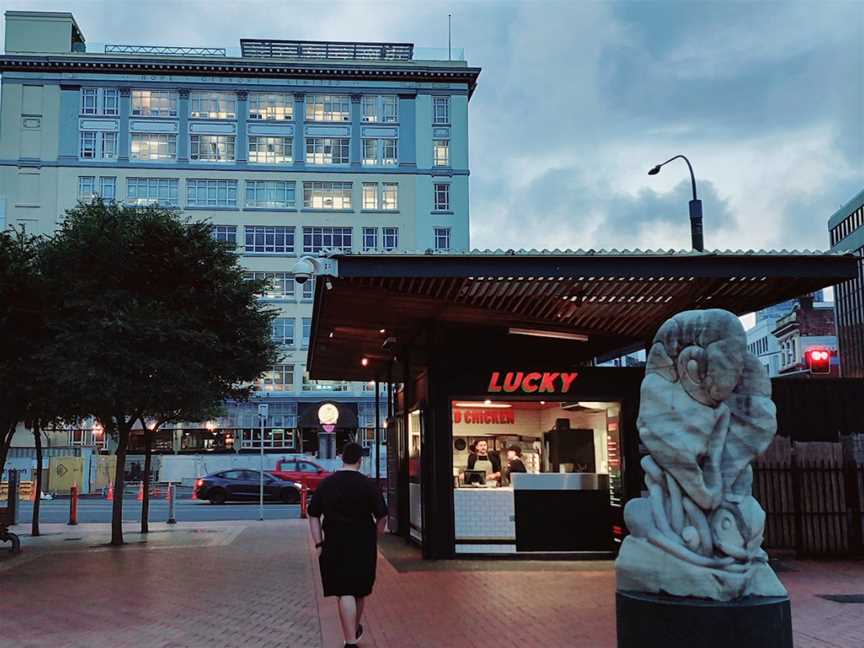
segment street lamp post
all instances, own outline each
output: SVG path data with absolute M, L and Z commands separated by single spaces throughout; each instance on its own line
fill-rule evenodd
M 679 158 L 684 160 L 688 167 L 690 173 L 693 198 L 689 203 L 691 230 L 691 237 L 693 249 L 700 252 L 704 251 L 702 209 L 702 203 L 697 197 L 695 177 L 691 163 L 684 155 L 677 155 L 652 168 L 648 173 L 650 175 L 657 175 L 662 167 L 672 161 Z
M 269 405 L 265 403 L 258 405 L 258 413 L 260 421 L 260 437 L 259 441 L 260 451 L 259 490 L 259 521 L 264 521 L 264 432 L 265 422 L 269 412 Z

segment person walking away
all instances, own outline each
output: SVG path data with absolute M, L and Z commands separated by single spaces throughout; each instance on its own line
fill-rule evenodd
M 359 472 L 362 456 L 362 447 L 354 442 L 344 445 L 342 456 L 343 467 L 322 481 L 312 496 L 308 509 L 310 531 L 317 550 L 324 596 L 337 598 L 339 616 L 346 647 L 355 646 L 363 632 L 362 617 L 365 600 L 371 593 L 375 582 L 377 557 L 377 533 L 383 532 L 386 520 L 387 508 L 382 495 L 377 488 L 375 482 Z

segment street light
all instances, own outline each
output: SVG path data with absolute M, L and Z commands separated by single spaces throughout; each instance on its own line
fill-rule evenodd
M 654 167 L 647 173 L 650 175 L 657 175 L 662 167 L 672 161 L 679 158 L 684 160 L 687 164 L 690 173 L 693 198 L 689 203 L 691 230 L 691 237 L 693 249 L 700 252 L 704 251 L 702 215 L 702 202 L 697 198 L 695 176 L 690 161 L 683 155 L 677 155 Z
M 265 423 L 269 413 L 269 406 L 266 402 L 258 405 L 258 414 L 260 421 L 260 460 L 259 483 L 259 521 L 264 521 L 264 433 Z

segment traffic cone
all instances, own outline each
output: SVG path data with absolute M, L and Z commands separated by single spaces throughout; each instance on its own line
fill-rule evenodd
M 30 503 L 35 502 L 37 489 L 35 479 L 31 488 L 30 497 Z
M 111 501 L 113 501 L 114 497 L 114 489 L 113 484 L 112 482 L 109 486 L 106 498 L 106 500 Z
M 143 501 L 144 499 L 144 494 L 143 487 L 144 489 L 143 481 L 139 481 L 139 487 L 137 497 L 137 501 Z
M 153 498 L 157 498 L 161 497 L 161 491 L 158 485 L 156 485 L 153 489 L 151 493 L 151 497 Z

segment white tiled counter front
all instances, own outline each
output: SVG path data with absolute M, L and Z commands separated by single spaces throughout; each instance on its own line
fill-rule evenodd
M 515 514 L 514 497 L 512 488 L 456 488 L 454 494 L 456 553 L 512 553 L 516 552 L 515 539 Z

